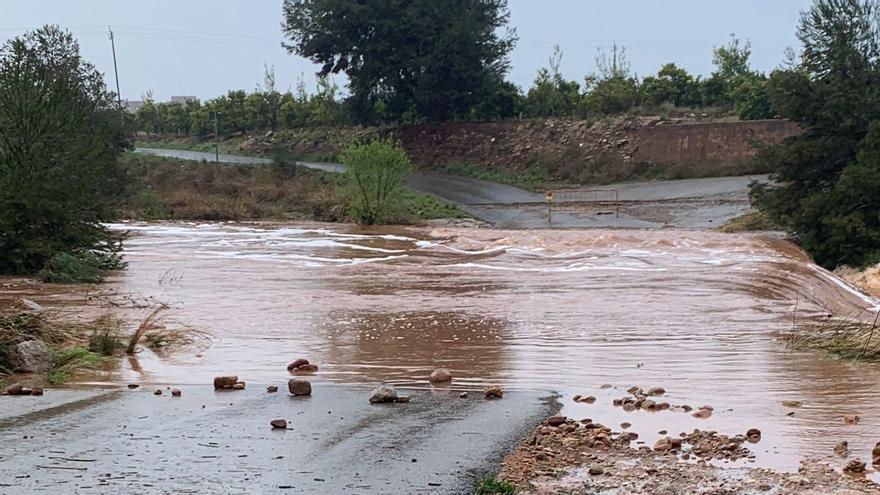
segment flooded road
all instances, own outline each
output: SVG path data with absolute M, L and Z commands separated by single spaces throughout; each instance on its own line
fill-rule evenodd
M 690 432 L 696 427 L 734 434 L 758 427 L 765 435 L 753 448 L 759 465 L 794 470 L 802 456 L 828 457 L 837 442 L 848 439 L 853 456 L 869 457 L 880 427 L 880 367 L 836 361 L 814 352 L 792 352 L 778 339 L 791 328 L 794 308 L 799 319 L 821 319 L 825 313 L 856 315 L 877 305 L 816 266 L 791 243 L 769 237 L 680 231 L 504 231 L 485 229 L 364 229 L 334 225 L 274 226 L 231 224 L 126 224 L 113 227 L 132 232 L 125 246 L 129 267 L 110 283 L 116 292 L 160 299 L 172 307 L 167 316 L 213 334 L 210 347 L 161 359 L 146 352 L 104 379 L 180 385 L 210 383 L 212 376 L 230 371 L 251 382 L 284 378 L 288 361 L 304 356 L 321 366 L 313 381 L 352 384 L 390 383 L 424 388 L 427 375 L 438 366 L 452 369 L 455 388 L 469 389 L 497 382 L 514 391 L 556 390 L 563 394 L 563 414 L 614 426 L 626 420 L 649 446 L 659 430 Z M 611 404 L 631 386 L 664 387 L 671 405 L 714 406 L 713 417 L 701 421 L 684 412 L 624 412 Z M 596 396 L 596 404 L 575 404 L 573 394 Z M 860 414 L 862 423 L 847 427 L 842 419 L 845 414 Z M 782 402 L 803 401 L 801 408 L 787 409 Z

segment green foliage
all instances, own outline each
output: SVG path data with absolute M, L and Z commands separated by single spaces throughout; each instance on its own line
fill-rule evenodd
M 73 255 L 66 253 L 56 253 L 38 274 L 41 280 L 48 283 L 99 283 L 105 275 L 104 263 L 94 253 L 84 252 L 77 255 Z
M 471 216 L 453 204 L 446 203 L 432 196 L 405 190 L 402 194 L 402 198 L 401 217 L 389 219 L 395 223 L 413 223 L 422 220 L 445 219 L 463 219 L 472 218 Z
M 811 9 L 803 14 L 798 34 L 803 46 L 800 63 L 792 69 L 774 72 L 768 84 L 768 93 L 773 110 L 801 125 L 805 132 L 764 151 L 761 158 L 773 167 L 774 185 L 754 185 L 752 191 L 753 201 L 775 221 L 787 227 L 820 264 L 831 267 L 843 264 L 861 266 L 880 261 L 880 33 L 878 23 L 878 3 L 873 0 L 817 0 Z
M 563 54 L 558 44 L 554 49 L 554 53 L 549 60 L 549 68 L 541 68 L 536 79 L 523 100 L 524 111 L 531 117 L 540 117 L 574 115 L 580 98 L 580 88 L 577 82 L 565 80 L 559 72 Z
M 115 326 L 109 324 L 105 324 L 96 328 L 89 338 L 88 351 L 101 356 L 110 357 L 115 355 L 122 351 L 125 345 L 120 336 L 118 330 Z
M 350 119 L 341 100 L 338 86 L 328 77 L 318 77 L 316 93 L 312 94 L 307 93 L 304 81 L 299 81 L 295 94 L 289 91 L 282 93 L 276 90 L 274 70 L 267 68 L 264 78 L 264 87 L 249 93 L 242 90 L 230 91 L 226 94 L 202 103 L 197 100 L 188 101 L 184 104 L 175 102 L 157 103 L 148 97 L 135 116 L 138 130 L 162 135 L 193 136 L 202 139 L 214 139 L 214 113 L 218 114 L 218 131 L 221 136 L 260 130 L 270 130 L 291 129 L 312 126 L 335 126 L 351 124 Z
M 346 176 L 349 187 L 349 207 L 352 214 L 359 223 L 370 224 L 382 223 L 398 214 L 401 204 L 401 198 L 405 180 L 414 168 L 405 151 L 395 142 L 390 140 L 376 139 L 366 144 L 357 144 L 349 146 L 341 155 L 340 161 L 348 167 Z
M 51 384 L 55 385 L 63 383 L 70 379 L 71 374 L 81 369 L 89 369 L 98 367 L 102 362 L 102 358 L 98 355 L 86 349 L 79 347 L 74 347 L 62 350 L 53 352 L 53 365 L 47 375 L 47 379 Z
M 500 183 L 507 184 L 532 190 L 539 190 L 545 188 L 553 182 L 544 168 L 536 165 L 531 165 L 523 170 L 514 172 L 507 170 L 501 170 L 468 163 L 450 163 L 443 166 L 443 171 L 448 174 L 469 177 Z
M 102 222 L 112 219 L 113 203 L 120 186 L 116 158 L 123 149 L 130 147 L 125 114 L 116 108 L 99 72 L 80 57 L 78 44 L 69 33 L 50 25 L 6 42 L 0 49 L 0 273 L 35 273 L 59 253 L 113 253 L 116 245 Z
M 499 480 L 494 476 L 488 476 L 477 483 L 474 494 L 477 495 L 514 495 L 516 491 L 516 487 L 509 483 Z
M 685 69 L 677 67 L 673 62 L 663 66 L 658 72 L 656 76 L 650 76 L 643 79 L 640 90 L 643 103 L 652 106 L 659 106 L 665 103 L 670 103 L 678 107 L 699 106 L 702 102 L 700 92 L 700 80 L 691 76 Z
M 515 34 L 506 28 L 509 15 L 506 0 L 422 0 L 383 2 L 352 2 L 348 0 L 285 0 L 283 7 L 287 49 L 320 65 L 322 76 L 343 72 L 349 78 L 350 110 L 358 121 L 382 120 L 412 122 L 420 119 L 439 120 L 467 117 L 489 87 L 497 87 L 509 67 L 508 54 L 515 44 Z

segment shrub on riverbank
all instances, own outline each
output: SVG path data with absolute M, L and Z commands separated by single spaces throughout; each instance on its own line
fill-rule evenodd
M 347 166 L 346 177 L 347 187 L 346 196 L 349 212 L 358 223 L 370 224 L 385 223 L 401 216 L 404 209 L 404 183 L 415 168 L 400 144 L 390 140 L 376 139 L 364 144 L 355 144 L 348 147 L 341 155 L 341 162 Z

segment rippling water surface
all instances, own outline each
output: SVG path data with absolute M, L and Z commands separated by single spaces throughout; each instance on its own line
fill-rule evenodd
M 567 414 L 615 425 L 626 420 L 651 445 L 658 430 L 689 431 L 698 428 L 738 434 L 754 426 L 764 431 L 764 440 L 754 448 L 760 464 L 792 469 L 802 455 L 827 456 L 838 441 L 847 439 L 855 455 L 870 459 L 870 447 L 880 439 L 880 371 L 877 366 L 846 363 L 809 352 L 790 352 L 778 339 L 790 329 L 795 308 L 799 318 L 822 318 L 826 312 L 856 315 L 877 305 L 813 264 L 792 244 L 769 237 L 669 231 L 503 231 L 476 229 L 363 229 L 335 226 L 266 226 L 222 224 L 115 225 L 133 232 L 125 247 L 129 268 L 113 282 L 118 292 L 158 298 L 171 304 L 170 317 L 210 332 L 214 340 L 205 350 L 162 359 L 145 355 L 122 368 L 117 377 L 175 384 L 208 383 L 215 374 L 232 371 L 253 384 L 285 377 L 287 361 L 304 356 L 321 366 L 313 380 L 425 386 L 425 378 L 436 366 L 453 369 L 456 387 L 467 388 L 497 382 L 508 388 L 559 391 Z M 610 404 L 631 385 L 666 387 L 671 404 L 713 405 L 715 416 L 700 421 L 683 412 L 625 413 Z M 572 394 L 596 395 L 595 405 L 574 404 Z M 804 401 L 792 418 L 781 402 L 786 400 Z M 842 416 L 857 413 L 863 418 L 858 426 L 844 426 Z

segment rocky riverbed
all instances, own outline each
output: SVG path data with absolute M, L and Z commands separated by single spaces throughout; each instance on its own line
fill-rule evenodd
M 520 494 L 546 495 L 563 493 L 571 495 L 620 494 L 671 495 L 678 494 L 729 495 L 764 494 L 833 495 L 880 494 L 880 486 L 865 477 L 866 463 L 858 459 L 851 459 L 841 471 L 821 461 L 810 459 L 803 460 L 797 472 L 781 472 L 770 469 L 750 467 L 747 463 L 730 461 L 754 459 L 746 445 L 761 443 L 761 432 L 755 429 L 740 434 L 730 435 L 696 429 L 690 433 L 682 432 L 670 437 L 665 435 L 651 447 L 635 445 L 638 433 L 622 428 L 611 428 L 585 419 L 578 421 L 556 415 L 534 430 L 503 463 L 499 478 L 516 486 Z

